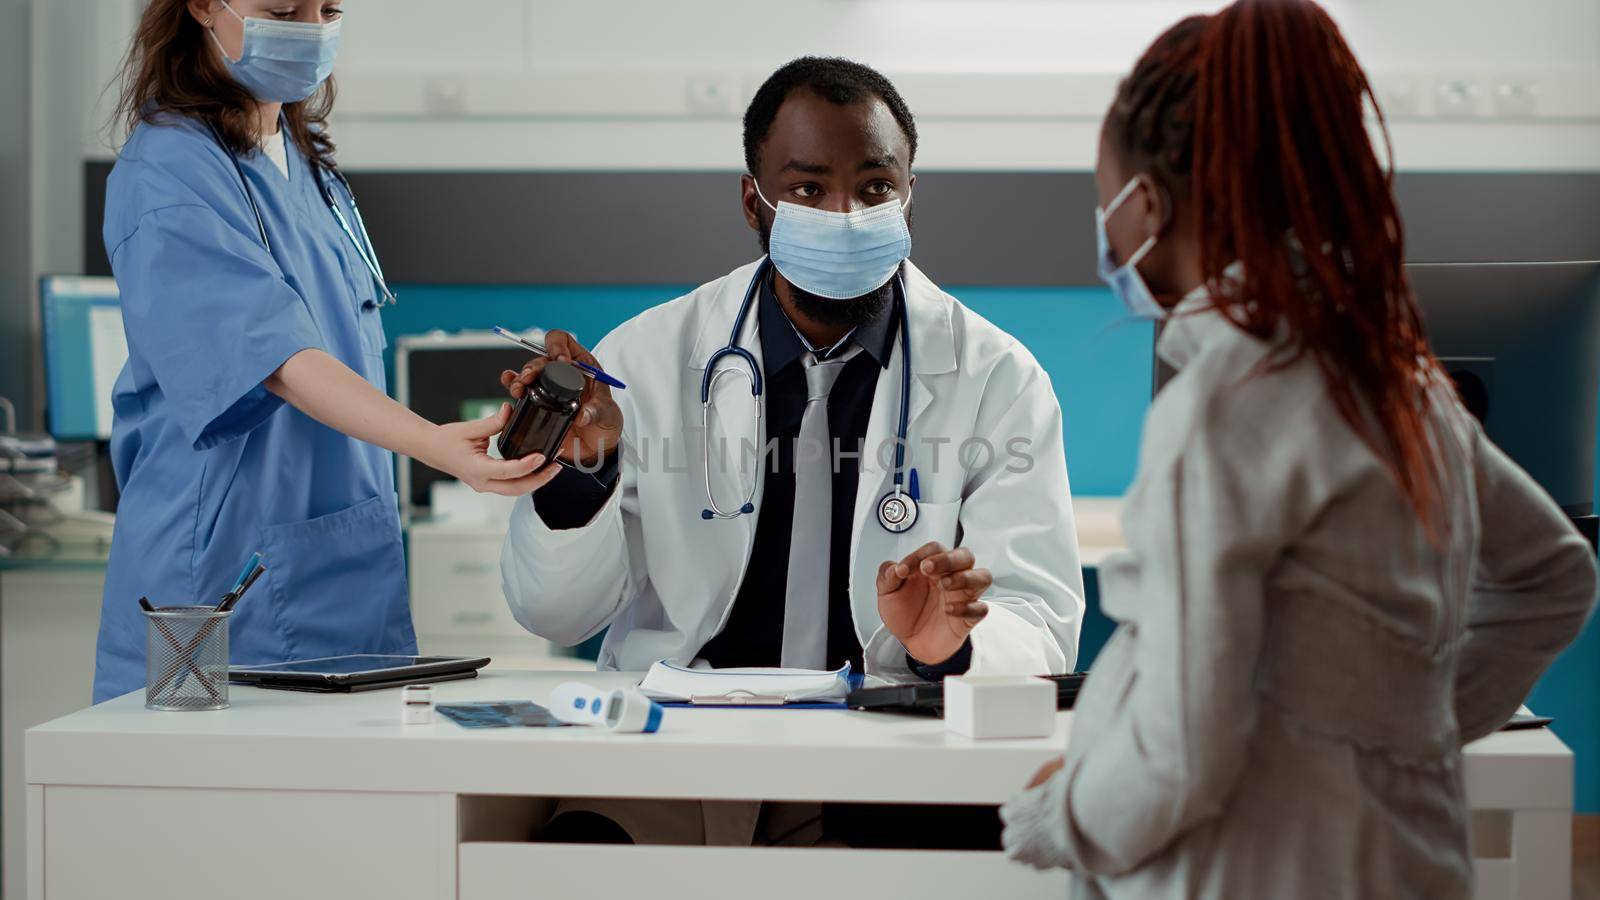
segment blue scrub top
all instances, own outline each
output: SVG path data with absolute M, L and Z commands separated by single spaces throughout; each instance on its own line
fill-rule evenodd
M 264 247 L 233 162 L 202 125 L 179 116 L 138 126 L 123 149 L 108 182 L 103 236 L 121 296 L 129 359 L 114 387 L 111 456 L 121 493 L 102 606 L 94 694 L 96 703 L 145 685 L 146 626 L 136 601 L 147 595 L 155 605 L 215 604 L 253 551 L 261 551 L 267 571 L 236 609 L 230 627 L 231 661 L 254 664 L 349 653 L 415 653 L 390 452 L 319 424 L 266 390 L 261 383 L 297 351 L 320 348 L 384 390 L 383 336 L 372 276 L 322 198 L 307 160 L 288 139 L 288 178 L 260 151 L 239 159 L 267 229 L 272 252 Z M 330 188 L 341 205 L 349 201 L 336 183 Z

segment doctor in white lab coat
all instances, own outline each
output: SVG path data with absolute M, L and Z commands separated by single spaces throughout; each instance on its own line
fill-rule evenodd
M 910 531 L 893 535 L 878 523 L 877 506 L 893 487 L 891 467 L 869 457 L 895 445 L 903 348 L 898 345 L 876 386 L 855 506 L 850 573 L 851 609 L 869 675 L 913 681 L 905 648 L 880 615 L 878 583 L 881 564 L 901 560 L 930 542 L 967 549 L 992 572 L 993 584 L 982 598 L 988 612 L 971 631 L 971 672 L 1046 674 L 1072 670 L 1083 608 L 1081 571 L 1062 444 L 1062 416 L 1047 375 L 1021 344 L 954 300 L 907 261 L 903 277 L 913 352 L 906 462 L 919 471 L 919 516 Z M 756 517 L 703 521 L 706 505 L 700 391 L 706 360 L 724 346 L 758 263 L 752 263 L 620 326 L 596 346 L 594 357 L 626 379 L 629 388 L 612 393 L 623 422 L 620 482 L 597 514 L 578 528 L 551 529 L 528 500 L 517 503 L 502 555 L 504 591 L 518 620 L 530 631 L 561 644 L 576 644 L 610 626 L 599 659 L 600 668 L 642 672 L 659 659 L 693 660 L 729 617 L 755 537 Z M 755 506 L 759 511 L 766 466 L 748 465 L 741 447 L 765 447 L 746 380 L 724 377 L 712 396 L 712 489 L 725 507 L 743 498 L 750 478 L 756 479 Z M 957 459 L 962 444 L 975 436 L 985 443 L 969 443 L 971 468 Z M 725 437 L 727 465 L 719 465 L 717 449 Z M 760 341 L 746 340 L 742 345 L 760 357 Z
M 629 383 L 614 392 L 592 382 L 565 456 L 608 471 L 573 516 L 550 508 L 571 493 L 544 487 L 515 507 L 501 560 L 505 594 L 518 620 L 530 631 L 561 644 L 576 644 L 609 627 L 598 661 L 601 668 L 642 671 L 658 660 L 693 661 L 728 623 L 742 584 L 750 573 L 769 472 L 789 462 L 765 456 L 783 373 L 764 371 L 766 416 L 756 417 L 746 362 L 724 354 L 715 367 L 739 373 L 713 381 L 709 430 L 702 434 L 701 388 L 709 360 L 729 343 L 736 318 L 746 309 L 737 343 L 761 370 L 773 339 L 800 340 L 812 365 L 854 340 L 872 345 L 879 355 L 859 460 L 845 452 L 835 465 L 860 466 L 846 535 L 837 516 L 812 547 L 848 542 L 848 614 L 867 675 L 898 682 L 958 672 L 1046 674 L 1073 670 L 1084 601 L 1062 437 L 1062 415 L 1048 376 L 1020 343 L 943 292 L 907 260 L 915 127 L 892 85 L 863 65 L 803 58 L 779 70 L 757 96 L 746 118 L 745 214 L 771 259 L 753 262 L 619 326 L 589 353 L 563 332 L 550 333 L 549 354 L 594 362 Z M 914 469 L 918 512 L 910 529 L 894 534 L 878 521 L 881 499 L 896 490 L 894 452 L 903 445 L 901 492 Z M 842 546 L 787 565 L 811 567 L 823 582 L 846 556 Z M 517 395 L 543 365 L 541 360 L 503 379 Z M 728 518 L 702 518 L 708 506 L 738 510 L 749 493 L 753 512 Z M 783 502 L 807 503 L 803 482 Z M 897 441 L 902 402 L 908 417 L 904 443 Z M 911 343 L 909 388 L 904 387 L 906 339 Z M 876 301 L 883 324 L 859 310 Z M 783 595 L 744 600 L 784 606 Z M 842 660 L 835 633 L 829 667 Z M 779 665 L 777 657 L 745 663 Z
M 505 594 L 518 620 L 533 633 L 572 645 L 606 629 L 599 667 L 640 672 L 662 659 L 709 664 L 833 668 L 849 662 L 886 681 L 932 680 L 955 673 L 1061 673 L 1074 668 L 1083 606 L 1081 573 L 1062 442 L 1062 415 L 1047 374 L 1018 342 L 944 293 L 908 260 L 916 130 L 904 101 L 881 74 L 846 60 L 803 58 L 780 68 L 757 93 L 745 118 L 744 214 L 768 255 L 622 324 L 590 353 L 562 331 L 547 335 L 548 356 L 599 365 L 629 384 L 614 392 L 592 381 L 561 457 L 589 473 L 562 467 L 514 510 L 501 559 Z M 757 804 L 719 804 L 714 812 L 697 801 L 567 801 L 545 840 L 736 843 L 877 840 L 887 831 L 907 846 L 960 846 L 991 841 L 960 812 L 872 820 L 775 804 L 757 821 Z M 915 499 L 916 516 L 885 528 L 884 498 Z M 501 379 L 518 397 L 549 362 L 543 358 Z M 703 429 L 702 384 L 708 384 L 712 410 Z M 764 388 L 753 405 L 752 373 Z

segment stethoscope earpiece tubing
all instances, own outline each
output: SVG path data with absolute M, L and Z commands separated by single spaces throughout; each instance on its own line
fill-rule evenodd
M 708 506 L 701 511 L 701 520 L 730 519 L 755 513 L 753 501 L 757 483 L 753 478 L 744 502 L 736 512 L 724 512 L 716 502 L 711 485 L 710 415 L 712 394 L 716 380 L 724 375 L 737 371 L 750 380 L 758 432 L 762 416 L 763 386 L 760 364 L 752 352 L 738 345 L 759 286 L 774 264 L 766 258 L 758 267 L 746 291 L 726 345 L 711 354 L 705 365 L 700 390 L 702 410 L 703 459 L 705 489 Z M 910 493 L 905 490 L 905 455 L 909 429 L 911 366 L 909 317 L 903 280 L 896 274 L 897 292 L 900 298 L 900 334 L 902 361 L 902 378 L 893 474 L 894 488 L 879 501 L 879 520 L 886 530 L 897 534 L 909 529 L 916 519 L 919 490 L 915 470 L 911 474 Z M 905 506 L 907 514 L 898 527 L 884 515 L 884 510 L 891 499 Z M 743 369 L 717 369 L 718 364 L 730 355 L 744 362 Z
M 237 157 L 213 124 L 207 119 L 204 124 L 217 144 L 227 155 L 239 178 L 241 190 L 254 217 L 263 246 L 270 255 L 272 251 L 270 240 L 258 205 L 253 198 L 244 170 Z
M 380 306 L 397 302 L 395 296 L 388 286 L 348 179 L 337 168 L 307 159 L 307 163 L 312 172 L 319 193 L 342 230 L 351 242 L 377 284 L 381 295 L 377 300 Z M 271 255 L 272 247 L 262 213 L 250 189 L 246 174 L 237 156 L 213 123 L 208 120 L 203 122 L 216 142 L 228 156 L 239 178 L 242 192 L 255 220 L 263 247 Z M 355 229 L 346 219 L 325 179 L 328 174 L 332 175 L 343 188 L 355 219 Z
M 313 168 L 316 172 L 317 185 L 322 198 L 368 268 L 383 295 L 380 301 L 392 304 L 398 301 L 389 289 L 348 178 L 337 167 L 325 167 L 318 163 L 312 163 Z M 328 188 L 325 178 L 325 174 L 331 174 L 343 188 L 355 220 L 354 230 L 339 208 L 332 191 Z M 357 229 L 361 237 L 357 239 Z

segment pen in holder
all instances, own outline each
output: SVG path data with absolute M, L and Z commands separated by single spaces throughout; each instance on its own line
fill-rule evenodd
M 232 611 L 210 606 L 178 606 L 147 609 L 143 611 L 147 621 L 147 670 L 146 707 L 155 710 L 216 710 L 228 708 L 229 619 Z

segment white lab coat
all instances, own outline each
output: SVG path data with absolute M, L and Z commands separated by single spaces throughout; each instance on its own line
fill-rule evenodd
M 877 501 L 892 488 L 892 457 L 902 382 L 901 342 L 877 381 L 856 501 L 850 561 L 851 606 L 868 673 L 892 681 L 913 679 L 901 644 L 881 625 L 875 583 L 879 563 L 901 558 L 928 541 L 967 546 L 994 576 L 988 615 L 972 633 L 972 672 L 1057 673 L 1073 669 L 1084 605 L 1081 572 L 1062 442 L 1062 415 L 1047 374 L 1018 342 L 944 293 L 908 262 L 904 276 L 913 353 L 907 460 L 920 473 L 920 516 L 908 533 L 891 535 L 876 522 Z M 601 510 L 583 527 L 552 531 L 527 499 L 517 501 L 501 558 L 504 592 L 517 619 L 531 632 L 562 644 L 577 644 L 610 625 L 599 658 L 599 668 L 641 671 L 659 659 L 692 660 L 727 621 L 750 556 L 762 495 L 758 483 L 755 515 L 706 522 L 699 389 L 708 357 L 724 346 L 757 264 L 753 263 L 620 325 L 594 349 L 599 361 L 630 384 L 613 393 L 625 417 L 619 484 Z M 729 376 L 718 381 L 713 399 L 713 487 L 724 509 L 736 505 L 762 469 L 741 448 L 764 448 L 746 380 Z M 991 441 L 993 455 L 973 447 L 971 466 L 956 460 L 962 442 L 975 437 Z M 761 349 L 753 310 L 739 342 L 760 360 Z M 1009 453 L 1026 442 L 1031 468 Z M 717 465 L 716 448 L 724 446 L 730 463 Z M 888 447 L 884 463 L 873 457 L 878 447 Z

